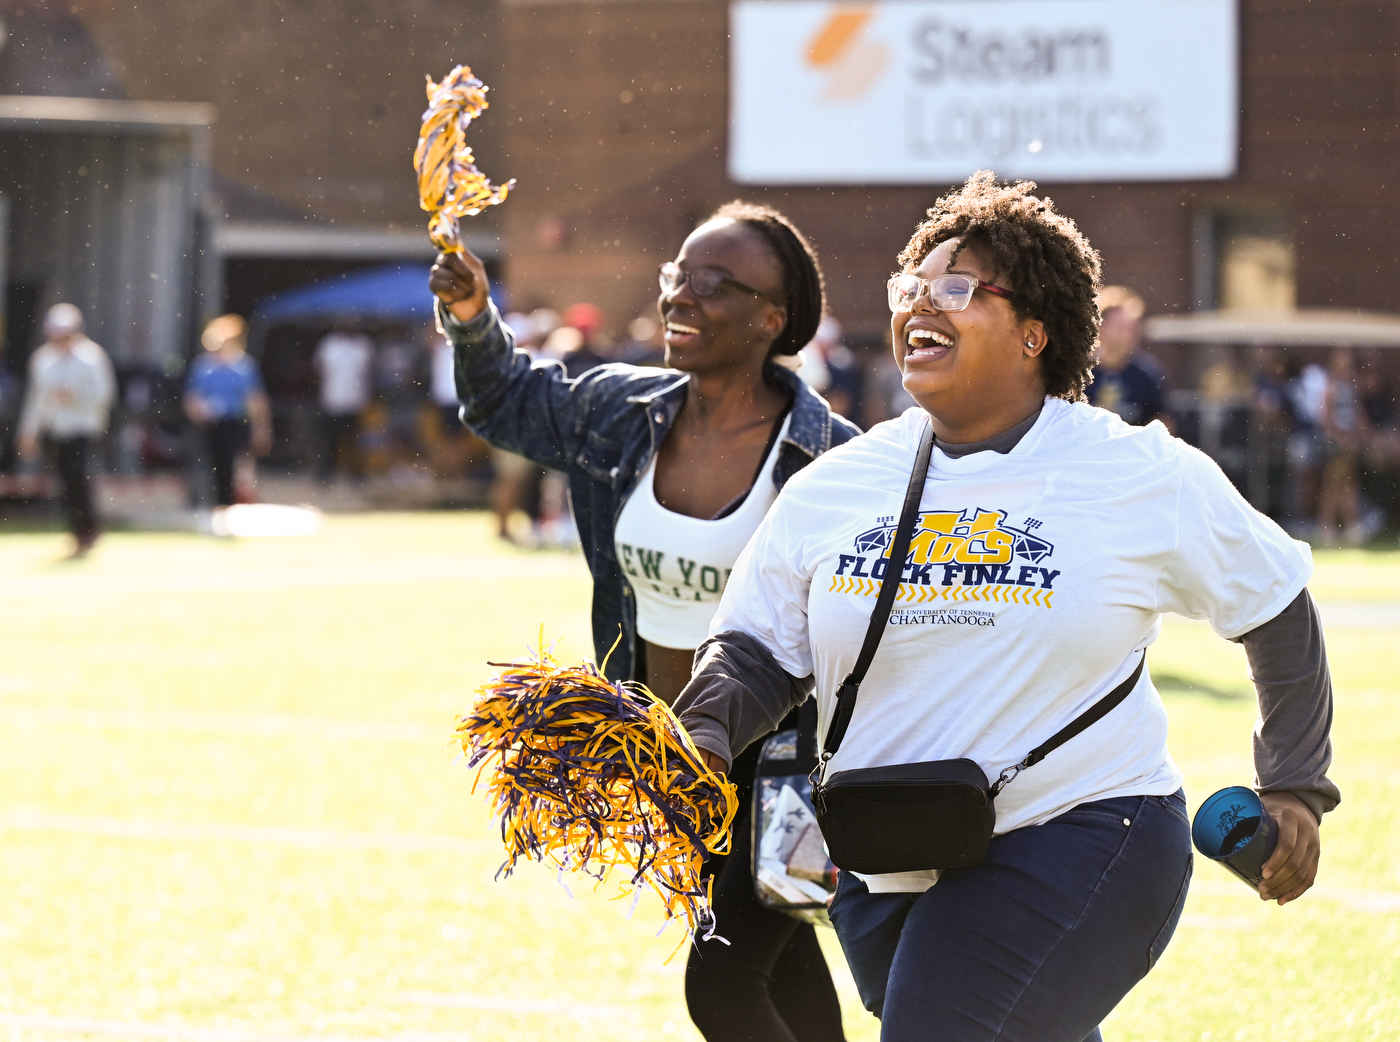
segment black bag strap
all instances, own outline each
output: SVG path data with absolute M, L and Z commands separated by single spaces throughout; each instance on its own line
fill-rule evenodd
M 1145 649 L 1135 669 L 1130 676 L 1046 741 L 1030 752 L 1022 761 L 1003 770 L 997 780 L 991 787 L 991 794 L 994 798 L 1020 771 L 1041 761 L 1047 754 L 1065 743 L 1099 720 L 1124 700 L 1136 686 L 1144 670 L 1146 653 Z
M 903 567 L 912 537 L 914 521 L 930 461 L 934 437 L 932 426 L 929 422 L 924 428 L 907 488 L 902 510 L 890 550 L 876 603 L 872 613 L 862 647 L 853 668 L 838 690 L 834 713 L 823 744 L 822 763 L 830 759 L 839 748 L 851 719 L 858 690 L 882 637 L 893 602 L 897 594 Z

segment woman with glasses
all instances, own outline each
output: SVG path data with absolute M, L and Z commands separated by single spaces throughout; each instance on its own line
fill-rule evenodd
M 738 202 L 721 207 L 687 236 L 675 260 L 661 265 L 659 310 L 664 329 L 666 369 L 606 363 L 571 381 L 553 361 L 533 361 L 513 348 L 513 337 L 489 301 L 484 268 L 472 254 L 439 255 L 429 278 L 441 326 L 454 345 L 463 422 L 487 441 L 567 473 L 584 555 L 594 580 L 592 624 L 596 656 L 613 680 L 640 680 L 668 703 L 680 692 L 736 558 L 785 482 L 815 458 L 858 432 L 783 365 L 811 339 L 823 314 L 823 281 L 817 258 L 805 238 L 783 215 L 767 207 Z M 752 758 L 734 765 L 744 811 L 734 825 L 732 853 L 714 863 L 713 905 L 723 939 L 693 945 L 686 969 L 686 996 L 692 1018 L 707 1039 L 818 1042 L 843 1039 L 837 996 L 811 926 L 758 905 L 749 868 L 748 785 L 754 766 Z
M 985 171 L 936 202 L 899 256 L 900 271 L 888 281 L 894 361 L 917 405 L 814 463 L 785 487 L 739 561 L 676 709 L 710 764 L 721 767 L 815 689 L 822 737 L 835 716 L 836 693 L 861 652 L 908 488 L 915 521 L 891 610 L 845 726 L 838 723 L 827 773 L 970 758 L 988 779 L 1006 779 L 995 799 L 995 828 L 982 861 L 938 872 L 897 846 L 899 829 L 879 839 L 881 860 L 841 857 L 904 872 L 841 872 L 831 916 L 864 1002 L 881 1020 L 883 1042 L 1082 1042 L 1100 1039 L 1099 1023 L 1162 954 L 1181 913 L 1193 862 L 1181 777 L 1166 751 L 1166 711 L 1142 662 L 1166 612 L 1208 619 L 1220 635 L 1245 644 L 1263 721 L 1254 738 L 1257 786 L 1280 835 L 1258 896 L 1287 904 L 1310 888 L 1319 860 L 1319 818 L 1340 799 L 1329 779 L 1331 688 L 1316 610 L 1306 591 L 1311 554 L 1247 504 L 1214 463 L 1155 423 L 1138 428 L 1084 402 L 1098 327 L 1099 256 L 1075 226 L 1027 183 L 1000 185 Z M 1077 721 L 1086 726 L 1042 758 L 1032 754 Z M 921 482 L 913 461 L 932 431 L 928 473 Z M 911 816 L 908 834 L 927 846 Z

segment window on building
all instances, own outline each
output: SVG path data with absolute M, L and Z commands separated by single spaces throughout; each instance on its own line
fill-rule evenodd
M 1283 311 L 1294 309 L 1296 302 L 1296 261 L 1292 223 L 1286 216 L 1274 213 L 1215 212 L 1204 216 L 1198 237 L 1198 306 L 1230 310 Z

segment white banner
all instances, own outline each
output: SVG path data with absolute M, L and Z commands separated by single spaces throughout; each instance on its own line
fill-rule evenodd
M 1236 169 L 1238 108 L 1237 0 L 888 0 L 878 3 L 830 3 L 805 0 L 740 0 L 731 5 L 729 173 L 738 183 L 956 183 L 978 168 L 1047 181 L 1168 180 L 1229 177 Z

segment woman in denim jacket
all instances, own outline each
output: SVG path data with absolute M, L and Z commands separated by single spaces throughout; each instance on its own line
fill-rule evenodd
M 566 473 L 583 550 L 593 578 L 592 627 L 596 656 L 614 680 L 639 680 L 670 703 L 690 676 L 694 649 L 704 638 L 728 570 L 782 484 L 814 458 L 859 432 L 780 362 L 796 354 L 814 334 L 823 312 L 822 274 L 811 246 L 783 215 L 769 208 L 738 202 L 721 207 L 689 234 L 675 260 L 661 266 L 659 310 L 665 329 L 665 369 L 607 363 L 569 380 L 561 365 L 514 350 L 513 337 L 488 299 L 485 269 L 471 253 L 439 255 L 430 277 L 440 324 L 455 348 L 455 375 L 464 423 L 488 442 Z M 693 945 L 685 977 L 691 1017 L 708 1039 L 818 1042 L 842 1039 L 839 1005 L 812 927 L 756 903 L 748 865 L 747 786 L 752 782 L 752 757 L 730 772 L 743 796 L 731 855 L 715 860 L 714 906 L 726 944 Z

